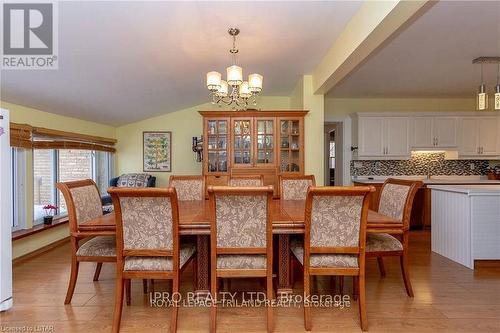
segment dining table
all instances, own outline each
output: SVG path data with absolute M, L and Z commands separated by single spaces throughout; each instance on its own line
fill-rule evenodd
M 277 276 L 278 294 L 288 293 L 292 292 L 290 264 L 291 257 L 290 244 L 290 236 L 294 234 L 304 234 L 305 200 L 286 200 L 274 199 L 271 205 L 273 233 L 277 239 L 277 260 L 276 270 Z M 208 199 L 201 201 L 179 201 L 179 235 L 192 235 L 196 237 L 197 252 L 196 271 L 197 272 L 195 290 L 199 294 L 208 294 L 210 285 L 209 277 L 210 251 L 209 243 L 210 229 L 210 204 Z M 369 209 L 367 220 L 367 233 L 374 233 L 381 232 L 395 234 L 402 234 L 404 229 L 403 222 Z M 116 231 L 115 214 L 112 212 L 92 220 L 79 224 L 79 230 L 89 236 Z

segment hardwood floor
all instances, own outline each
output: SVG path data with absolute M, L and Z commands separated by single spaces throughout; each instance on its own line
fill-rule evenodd
M 367 264 L 367 304 L 369 332 L 500 332 L 500 268 L 488 264 L 473 271 L 430 252 L 430 232 L 415 231 L 410 234 L 410 270 L 415 297 L 411 300 L 406 295 L 397 258 L 385 258 L 387 277 L 380 279 L 376 259 L 370 259 Z M 70 269 L 70 252 L 68 243 L 39 256 L 20 263 L 14 267 L 14 308 L 0 315 L 0 332 L 27 326 L 43 329 L 43 325 L 53 326 L 52 332 L 111 332 L 114 299 L 114 264 L 103 264 L 100 281 L 92 282 L 95 265 L 82 263 L 72 304 L 64 306 L 64 301 Z M 149 296 L 143 294 L 142 281 L 134 281 L 132 285 L 132 305 L 124 307 L 121 332 L 168 332 L 171 309 L 149 307 Z M 357 305 L 354 301 L 350 308 L 312 308 L 313 332 L 360 332 Z M 265 308 L 221 308 L 218 312 L 218 332 L 262 332 L 266 331 Z M 193 307 L 179 309 L 178 332 L 209 332 L 209 308 Z M 293 308 L 275 308 L 275 332 L 303 332 L 303 309 Z M 262 285 L 256 280 L 232 280 L 231 290 L 261 291 Z M 192 272 L 189 267 L 180 280 L 182 293 L 192 290 Z M 318 294 L 332 293 L 330 280 L 318 278 Z M 166 291 L 170 287 L 164 282 L 155 282 L 155 291 Z M 300 294 L 302 282 L 299 274 L 296 274 L 295 293 Z M 344 289 L 346 293 L 351 293 L 351 280 L 346 278 Z

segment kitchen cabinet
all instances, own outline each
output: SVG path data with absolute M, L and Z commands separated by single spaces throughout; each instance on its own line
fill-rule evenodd
M 433 150 L 443 148 L 452 149 L 457 147 L 457 117 L 437 117 L 427 116 L 425 117 L 415 117 L 412 119 L 411 138 L 411 147 L 421 149 L 429 149 Z
M 405 157 L 409 157 L 410 153 L 409 146 L 409 118 L 405 117 L 360 117 L 358 120 L 358 157 L 379 157 L 384 158 Z
M 488 158 L 488 157 L 500 155 L 499 124 L 498 117 L 470 117 L 461 119 L 459 129 L 460 134 L 459 155 L 463 157 Z

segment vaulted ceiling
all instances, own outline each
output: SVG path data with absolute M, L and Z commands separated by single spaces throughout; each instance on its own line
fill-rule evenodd
M 229 51 L 231 40 L 227 33 L 228 27 L 237 26 L 242 30 L 238 41 L 239 61 L 247 75 L 253 72 L 264 74 L 264 95 L 289 95 L 300 76 L 311 72 L 362 3 L 356 1 L 314 2 L 82 2 L 59 2 L 59 70 L 17 70 L 1 71 L 1 98 L 6 101 L 36 108 L 49 112 L 109 124 L 118 125 L 208 102 L 208 92 L 205 87 L 205 72 L 212 70 L 223 72 L 230 63 Z
M 373 54 L 360 66 L 329 92 L 328 96 L 335 97 L 473 97 L 480 83 L 480 66 L 471 64 L 474 58 L 482 56 L 500 56 L 500 1 L 440 1 Z M 484 78 L 491 93 L 496 82 L 497 65 L 484 65 Z

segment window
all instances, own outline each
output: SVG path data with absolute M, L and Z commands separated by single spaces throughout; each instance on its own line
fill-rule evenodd
M 25 185 L 26 173 L 25 150 L 21 148 L 11 148 L 12 174 L 12 231 L 19 230 L 25 228 L 26 223 L 25 214 L 25 200 L 26 190 Z
M 67 211 L 67 207 L 63 195 L 56 188 L 55 183 L 89 178 L 95 180 L 102 195 L 105 194 L 112 174 L 112 153 L 86 150 L 66 149 L 53 150 L 47 149 L 33 149 L 33 155 L 34 191 L 34 218 L 35 224 L 40 223 L 44 215 L 43 206 L 47 204 L 54 204 L 59 207 L 58 215 L 65 215 Z
M 335 167 L 335 143 L 334 141 L 330 141 L 329 154 L 329 165 L 330 169 L 334 169 Z
M 44 214 L 43 206 L 49 204 L 57 204 L 55 199 L 56 197 L 55 185 L 56 181 L 56 163 L 55 150 L 34 149 L 33 152 L 33 192 L 34 212 L 33 210 L 35 224 L 43 218 Z
M 113 155 L 108 152 L 99 151 L 94 152 L 94 165 L 95 165 L 93 178 L 95 181 L 100 191 L 101 195 L 106 195 L 109 187 L 109 182 L 113 176 L 112 170 L 114 170 L 113 163 Z
M 57 182 L 63 182 L 84 179 L 93 178 L 93 152 L 89 150 L 62 150 L 57 150 Z M 63 196 L 61 192 L 57 190 L 59 213 L 61 215 L 66 214 L 67 210 L 66 204 Z

